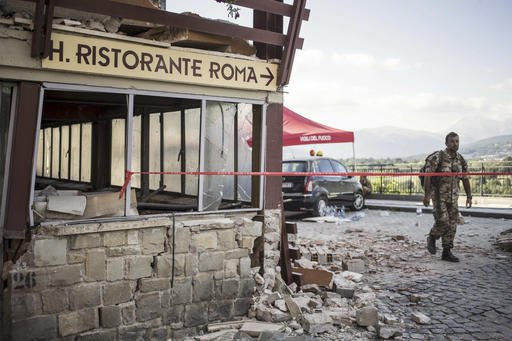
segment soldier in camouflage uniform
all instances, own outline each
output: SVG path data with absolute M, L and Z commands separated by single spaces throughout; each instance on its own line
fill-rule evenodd
M 445 176 L 427 177 L 426 175 L 424 184 L 425 189 L 425 193 L 423 202 L 425 206 L 429 205 L 431 198 L 433 205 L 433 213 L 435 222 L 427 238 L 427 249 L 432 254 L 436 254 L 436 239 L 442 238 L 442 248 L 443 246 L 442 260 L 454 262 L 459 262 L 458 258 L 452 254 L 453 242 L 456 232 L 456 227 L 459 215 L 458 210 L 458 199 L 459 183 L 461 179 L 467 196 L 466 205 L 468 208 L 472 206 L 472 199 L 469 180 L 467 176 Z M 446 149 L 434 153 L 427 159 L 425 172 L 429 173 L 432 172 L 453 172 L 460 173 L 468 171 L 468 166 L 462 155 L 457 152 L 459 147 L 459 135 L 451 131 L 445 138 Z

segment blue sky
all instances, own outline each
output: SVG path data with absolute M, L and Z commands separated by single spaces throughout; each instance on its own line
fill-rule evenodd
M 342 129 L 357 130 L 387 125 L 403 128 L 438 132 L 442 125 L 450 125 L 461 119 L 471 120 L 483 116 L 512 123 L 512 0 L 394 0 L 309 0 L 307 6 L 311 11 L 310 20 L 303 24 L 301 35 L 305 40 L 304 49 L 297 52 L 290 83 L 285 90 L 285 105 L 308 117 Z M 179 2 L 169 1 L 168 10 L 176 12 L 191 11 L 206 17 L 228 19 L 224 6 L 212 0 L 189 0 Z M 252 10 L 242 8 L 239 24 L 250 26 L 252 22 Z

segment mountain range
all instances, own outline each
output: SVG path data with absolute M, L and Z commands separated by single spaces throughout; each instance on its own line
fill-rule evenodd
M 442 131 L 432 132 L 387 126 L 357 130 L 355 132 L 355 155 L 359 158 L 389 158 L 422 159 L 430 152 L 444 148 L 444 139 L 446 134 L 451 131 L 457 132 L 460 137 L 460 152 L 469 159 L 474 158 L 500 159 L 506 156 L 512 156 L 512 118 L 499 120 L 482 117 L 471 117 L 456 122 Z M 352 147 L 347 144 L 343 146 L 339 144 L 321 144 L 313 146 L 287 147 L 294 151 L 292 154 L 298 155 L 298 150 L 312 147 L 323 151 L 324 155 L 346 158 L 352 156 Z M 286 150 L 283 156 L 287 157 Z

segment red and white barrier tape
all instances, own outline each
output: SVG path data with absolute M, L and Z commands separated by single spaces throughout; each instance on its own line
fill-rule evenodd
M 512 172 L 438 172 L 425 173 L 415 172 L 402 172 L 398 173 L 392 172 L 384 172 L 380 173 L 374 172 L 346 172 L 342 173 L 322 172 L 248 172 L 220 171 L 188 171 L 184 172 L 180 171 L 158 172 L 141 172 L 125 171 L 125 180 L 119 197 L 122 198 L 133 175 L 158 175 L 162 174 L 167 175 L 202 175 L 225 176 L 277 176 L 281 177 L 286 176 L 370 176 L 368 177 L 377 176 L 427 176 L 431 177 L 441 176 L 445 177 L 450 176 L 511 176 Z

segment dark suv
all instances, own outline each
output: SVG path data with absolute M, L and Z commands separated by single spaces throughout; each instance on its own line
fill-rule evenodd
M 284 176 L 282 186 L 284 206 L 286 210 L 312 209 L 315 216 L 321 216 L 325 215 L 325 208 L 330 205 L 344 205 L 349 206 L 356 210 L 361 210 L 364 205 L 364 198 L 361 184 L 353 176 L 316 176 Z M 325 157 L 311 157 L 302 159 L 284 160 L 282 168 L 283 172 L 337 173 L 347 173 L 347 168 L 337 160 Z

